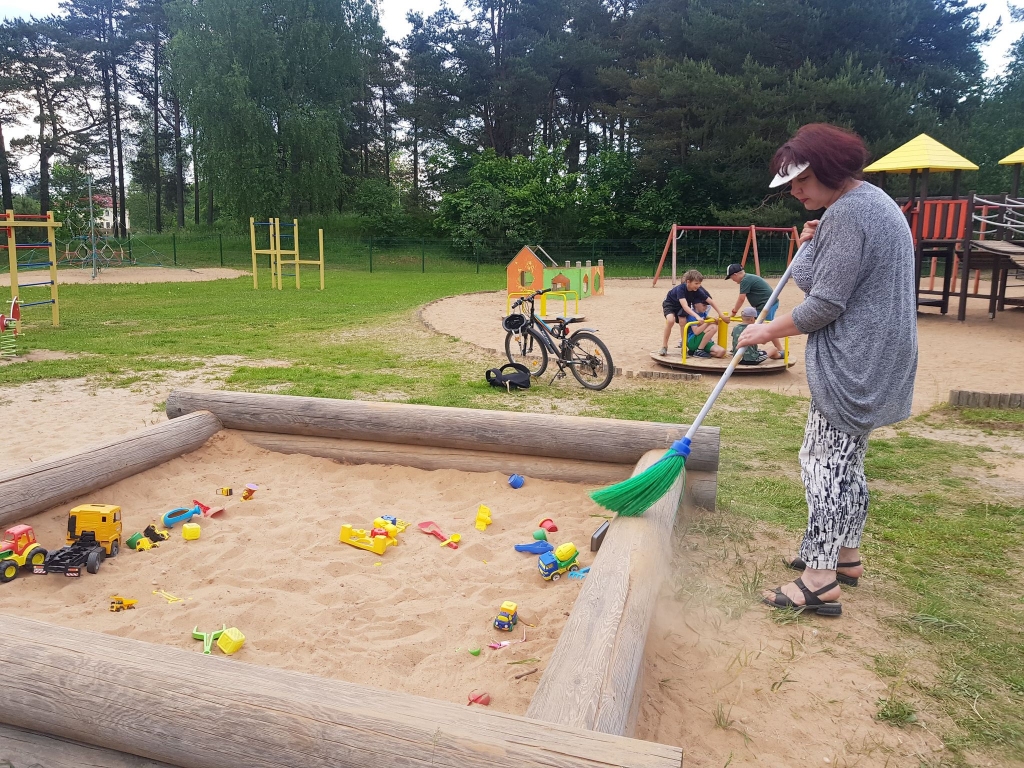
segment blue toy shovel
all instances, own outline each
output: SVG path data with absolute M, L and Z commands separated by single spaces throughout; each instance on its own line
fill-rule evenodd
M 528 544 L 520 544 L 514 545 L 514 549 L 519 552 L 525 552 L 538 555 L 553 551 L 554 547 L 547 541 L 543 540 L 539 540 Z

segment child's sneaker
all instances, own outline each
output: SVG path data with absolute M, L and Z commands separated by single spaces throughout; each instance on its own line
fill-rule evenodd
M 691 356 L 699 358 L 710 358 L 711 354 L 705 350 L 697 349 L 690 353 Z
M 658 353 L 659 356 L 663 356 L 667 355 L 667 347 L 661 347 Z

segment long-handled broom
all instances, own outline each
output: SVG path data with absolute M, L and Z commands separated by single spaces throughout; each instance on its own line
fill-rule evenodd
M 621 516 L 639 516 L 657 502 L 670 489 L 685 470 L 686 459 L 690 453 L 692 439 L 737 366 L 747 348 L 740 346 L 701 410 L 683 437 L 672 444 L 669 450 L 660 460 L 643 472 L 619 483 L 591 492 L 590 496 L 597 504 Z M 793 264 L 807 245 L 803 245 L 789 264 L 754 324 L 759 324 L 763 322 L 770 307 L 774 305 L 790 277 Z

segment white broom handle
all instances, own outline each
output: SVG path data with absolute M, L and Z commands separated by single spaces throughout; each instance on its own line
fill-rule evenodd
M 697 430 L 712 407 L 738 364 L 747 348 L 744 346 L 737 349 L 735 354 L 701 410 L 684 436 L 691 441 Z M 798 250 L 784 272 L 754 324 L 762 324 L 770 308 L 774 305 L 791 275 L 793 265 L 807 246 L 805 242 Z

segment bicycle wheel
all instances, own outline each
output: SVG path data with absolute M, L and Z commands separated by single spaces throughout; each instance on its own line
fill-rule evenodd
M 534 378 L 542 375 L 546 369 L 548 362 L 548 352 L 542 340 L 532 328 L 528 328 L 523 333 L 517 334 L 508 331 L 505 342 L 506 356 L 511 363 L 518 363 L 527 367 Z
M 614 374 L 614 368 L 610 353 L 605 344 L 596 336 L 589 332 L 581 331 L 572 335 L 567 344 L 568 357 L 574 377 L 586 388 L 594 390 L 601 390 L 608 386 Z

